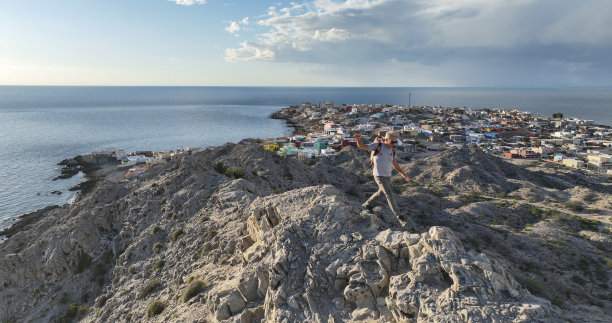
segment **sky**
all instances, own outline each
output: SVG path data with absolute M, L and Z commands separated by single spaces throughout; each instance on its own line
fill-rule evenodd
M 419 87 L 612 87 L 612 0 L 308 0 L 304 1 L 216 0 L 0 0 L 0 85 L 113 85 L 224 86 L 364 86 Z

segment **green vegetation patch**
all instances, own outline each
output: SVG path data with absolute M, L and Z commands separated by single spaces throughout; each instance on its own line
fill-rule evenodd
M 137 299 L 144 299 L 160 285 L 157 279 L 153 279 L 148 282 L 145 286 L 137 295 Z
M 157 252 L 162 248 L 165 246 L 161 243 L 158 242 L 153 245 L 152 250 L 153 252 Z
M 204 289 L 208 286 L 207 285 L 205 281 L 201 280 L 197 279 L 199 280 L 193 280 L 187 287 L 181 299 L 182 302 L 186 302 L 190 299 L 198 294 Z
M 146 311 L 146 318 L 147 320 L 157 315 L 161 314 L 164 310 L 166 306 L 163 302 L 159 300 L 154 300 L 148 307 Z
M 218 233 L 218 229 L 215 227 L 208 232 L 205 240 L 208 241 L 212 240 L 217 234 Z
M 498 201 L 491 203 L 499 207 L 509 208 L 511 205 L 508 201 L 502 200 L 503 201 Z
M 505 198 L 507 197 L 507 193 L 503 192 L 499 192 L 501 193 L 496 193 L 494 196 L 494 197 L 499 198 Z
M 99 281 L 106 275 L 107 271 L 106 267 L 101 263 L 97 263 L 94 267 L 92 271 L 92 273 L 91 280 L 94 281 L 98 280 Z
M 107 250 L 102 254 L 101 261 L 105 264 L 110 264 L 113 262 L 114 258 L 114 254 L 111 250 Z
M 230 257 L 227 255 L 224 256 L 220 259 L 218 263 L 219 265 L 223 265 L 226 264 Z
M 222 162 L 217 162 L 213 167 L 214 170 L 221 174 L 224 174 L 227 169 L 227 166 Z
M 85 315 L 89 309 L 86 305 L 80 306 L 75 303 L 73 303 L 69 306 L 68 306 L 66 310 L 60 315 L 59 320 L 60 323 L 68 323 Z
M 224 174 L 228 177 L 234 178 L 236 179 L 240 178 L 244 178 L 245 174 L 243 170 L 239 168 L 236 168 L 232 169 L 226 169 L 224 172 Z
M 161 269 L 165 264 L 166 263 L 165 260 L 161 259 L 160 259 L 158 260 L 157 260 L 153 267 L 154 270 L 156 271 L 160 271 Z
M 101 307 L 105 305 L 109 298 L 107 294 L 102 294 L 101 297 L 100 295 L 96 301 L 96 306 Z
M 544 297 L 548 298 L 551 292 L 549 288 L 545 284 L 534 278 L 524 275 L 519 276 L 515 277 L 519 283 L 529 290 L 533 294 Z
M 465 194 L 460 197 L 460 201 L 464 203 L 470 203 L 477 202 L 485 200 L 485 199 L 480 192 L 475 191 L 471 191 Z
M 84 270 L 90 266 L 92 262 L 92 258 L 86 253 L 82 251 L 79 255 L 78 259 L 76 272 L 81 274 Z
M 161 230 L 160 227 L 156 226 L 154 226 L 152 230 L 152 233 L 155 234 Z
M 581 277 L 577 275 L 573 275 L 571 278 L 572 281 L 580 285 L 582 285 L 586 283 L 587 281 Z
M 63 293 L 59 301 L 59 304 L 63 305 L 68 303 L 69 301 L 69 295 L 67 293 Z
M 547 242 L 552 245 L 556 246 L 560 248 L 566 248 L 566 243 L 562 241 L 552 238 L 550 239 L 548 239 Z
M 531 206 L 530 211 L 531 214 L 539 218 L 543 218 L 545 211 L 535 206 Z
M 582 203 L 578 201 L 569 201 L 564 203 L 564 206 L 572 211 L 576 212 L 580 212 L 584 210 L 585 209 Z
M 185 233 L 183 229 L 181 228 L 179 228 L 172 232 L 171 237 L 172 241 L 176 241 L 182 237 Z
M 571 218 L 578 221 L 583 229 L 590 231 L 594 231 L 596 232 L 598 231 L 598 227 L 601 223 L 600 221 L 596 220 L 587 219 L 579 216 L 573 215 Z

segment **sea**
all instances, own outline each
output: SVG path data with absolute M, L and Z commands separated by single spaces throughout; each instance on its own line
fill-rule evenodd
M 260 87 L 85 87 L 63 86 L 0 86 L 0 229 L 10 226 L 18 216 L 54 204 L 62 205 L 68 201 L 72 194 L 68 189 L 83 180 L 81 175 L 62 180 L 53 180 L 59 173 L 58 161 L 106 147 L 113 147 L 128 151 L 147 150 L 157 151 L 191 147 L 210 147 L 247 138 L 262 138 L 288 135 L 292 132 L 283 121 L 270 119 L 270 114 L 287 106 L 305 102 L 318 103 L 332 101 L 336 104 L 404 104 L 452 107 L 518 109 L 547 117 L 559 111 L 565 116 L 593 120 L 599 124 L 612 126 L 612 89 L 575 89 L 426 88 Z

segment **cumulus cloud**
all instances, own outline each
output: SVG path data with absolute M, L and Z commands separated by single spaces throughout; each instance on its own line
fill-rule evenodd
M 543 72 L 561 65 L 553 62 L 563 62 L 565 70 L 579 72 L 593 71 L 598 68 L 610 71 L 609 57 L 612 52 L 612 2 L 592 0 L 436 0 L 313 0 L 302 3 L 269 7 L 266 14 L 252 24 L 257 34 L 247 44 L 241 43 L 239 48 L 226 50 L 228 61 L 271 60 L 285 62 L 343 64 L 404 62 L 414 66 L 446 66 L 450 63 L 466 67 L 495 70 L 515 75 L 516 68 Z
M 247 62 L 250 61 L 259 60 L 266 61 L 274 59 L 274 52 L 258 44 L 247 41 L 240 43 L 241 47 L 236 49 L 226 49 L 225 56 L 227 61 Z
M 230 33 L 235 33 L 241 30 L 242 30 L 241 24 L 243 26 L 247 26 L 249 23 L 249 19 L 250 18 L 246 17 L 239 21 L 230 21 L 228 26 L 225 27 L 225 30 Z
M 234 33 L 238 31 L 240 31 L 241 28 L 238 22 L 232 21 L 231 21 L 229 26 L 225 27 L 225 30 L 230 33 Z
M 170 1 L 180 5 L 189 6 L 196 4 L 206 4 L 207 2 L 207 0 L 168 0 Z

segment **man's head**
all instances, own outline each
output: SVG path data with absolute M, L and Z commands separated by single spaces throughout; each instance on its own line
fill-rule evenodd
M 395 144 L 397 141 L 397 136 L 395 132 L 393 131 L 388 131 L 384 137 L 385 143 L 391 143 Z

